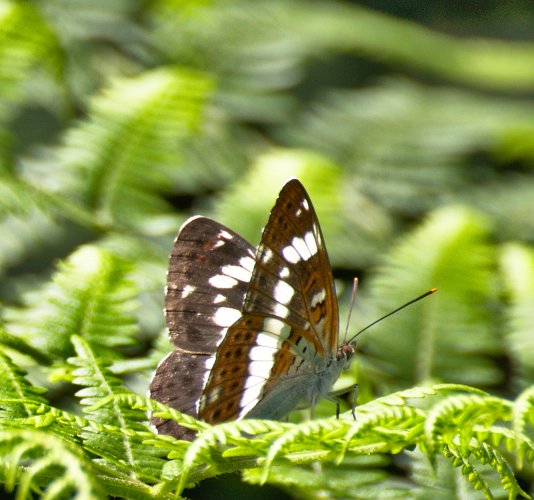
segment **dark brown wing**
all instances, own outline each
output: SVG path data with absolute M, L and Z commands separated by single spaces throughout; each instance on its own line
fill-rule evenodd
M 240 317 L 245 296 L 254 266 L 254 248 L 238 234 L 217 222 L 205 217 L 194 217 L 184 224 L 175 240 L 169 260 L 165 306 L 166 320 L 172 343 L 177 347 L 187 352 L 213 354 L 225 335 L 228 327 Z

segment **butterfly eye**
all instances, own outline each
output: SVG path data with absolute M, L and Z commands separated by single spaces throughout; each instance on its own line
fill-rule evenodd
M 350 360 L 354 354 L 355 350 L 354 346 L 350 344 L 346 343 L 340 345 L 337 351 L 336 356 L 337 360 L 343 359 Z

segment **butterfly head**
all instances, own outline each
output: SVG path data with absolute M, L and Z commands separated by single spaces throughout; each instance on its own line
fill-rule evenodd
M 338 346 L 336 355 L 336 359 L 339 361 L 344 360 L 347 366 L 349 364 L 355 352 L 355 342 L 344 342 Z

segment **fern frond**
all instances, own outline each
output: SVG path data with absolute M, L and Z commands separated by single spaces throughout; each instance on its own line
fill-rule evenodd
M 477 432 L 477 426 L 474 426 L 475 434 L 476 438 L 480 441 L 484 440 L 484 442 L 490 444 L 495 448 L 499 447 L 504 448 L 515 456 L 516 469 L 522 470 L 526 461 L 531 467 L 534 463 L 534 441 L 525 434 L 518 433 L 507 428 L 498 426 L 491 426 L 488 428 L 481 428 L 480 432 Z
M 523 215 L 534 210 L 534 200 L 529 196 L 534 188 L 534 180 L 528 177 L 516 176 L 508 177 L 503 173 L 502 177 L 469 190 L 469 196 L 462 196 L 464 203 L 468 203 L 491 219 L 494 230 L 493 232 L 498 239 L 503 242 L 521 240 L 528 242 L 532 241 L 534 234 L 534 221 Z M 523 161 L 530 163 L 530 158 Z
M 304 183 L 314 199 L 314 205 L 320 214 L 325 230 L 339 230 L 337 215 L 342 202 L 339 195 L 342 181 L 340 168 L 327 158 L 305 150 L 286 150 L 280 149 L 261 156 L 247 173 L 220 197 L 214 210 L 214 217 L 233 228 L 250 241 L 259 241 L 260 229 L 265 222 L 265 214 L 269 209 L 281 186 L 289 177 L 297 177 Z M 243 217 L 243 212 L 247 212 L 247 218 Z
M 178 450 L 173 458 L 183 457 L 183 462 L 178 470 L 181 475 L 178 492 L 193 478 L 207 477 L 222 471 L 236 470 L 239 463 L 247 468 L 262 465 L 262 481 L 267 480 L 275 462 L 308 463 L 314 460 L 339 462 L 355 455 L 386 453 L 396 453 L 419 442 L 423 436 L 425 412 L 406 403 L 406 400 L 434 397 L 443 392 L 465 389 L 464 387 L 438 385 L 434 387 L 425 387 L 404 391 L 358 407 L 358 420 L 354 423 L 351 418 L 337 420 L 332 418 L 305 422 L 298 425 L 269 422 L 270 427 L 265 427 L 265 423 L 247 419 L 215 426 L 202 432 L 183 456 L 183 450 Z
M 461 445 L 452 442 L 445 445 L 442 451 L 443 455 L 451 459 L 452 463 L 455 467 L 461 467 L 462 474 L 466 477 L 476 490 L 482 490 L 488 499 L 494 499 L 493 494 L 487 483 L 479 472 L 474 459 L 478 460 L 481 464 L 490 466 L 499 474 L 502 486 L 509 491 L 509 498 L 515 498 L 519 495 L 530 500 L 530 495 L 523 491 L 517 482 L 509 465 L 497 449 L 486 444 L 472 440 L 467 448 L 465 444 Z
M 424 399 L 432 396 L 446 394 L 452 392 L 467 392 L 482 395 L 487 395 L 487 393 L 479 389 L 461 384 L 435 384 L 430 386 L 418 386 L 396 392 L 379 398 L 366 404 L 365 408 L 372 408 L 375 404 L 398 405 L 402 405 L 406 404 L 407 400 L 414 399 Z M 364 407 L 358 407 L 361 409 Z
M 127 404 L 133 408 L 138 408 L 150 412 L 153 416 L 164 419 L 170 419 L 175 421 L 186 427 L 196 431 L 202 431 L 211 427 L 211 426 L 188 415 L 157 401 L 147 398 L 143 398 L 132 394 L 127 396 L 121 396 L 120 399 L 126 398 Z
M 40 351 L 31 346 L 22 338 L 12 335 L 7 332 L 2 324 L 0 324 L 0 352 L 3 350 L 11 350 L 29 356 L 42 365 L 47 365 L 50 363 L 50 359 Z
M 42 403 L 38 404 L 30 400 L 25 400 L 18 398 L 0 398 L 0 405 L 4 413 L 8 418 L 1 417 L 0 427 L 7 429 L 29 429 L 44 430 L 75 445 L 80 445 L 81 441 L 79 436 L 82 428 L 91 424 L 91 422 L 80 416 L 56 408 L 48 404 Z M 99 431 L 104 433 L 105 429 L 100 428 Z
M 312 198 L 321 222 L 330 255 L 334 264 L 341 267 L 374 262 L 379 251 L 392 231 L 392 226 L 389 216 L 384 209 L 370 199 L 346 188 L 347 182 L 339 165 L 331 161 L 328 157 L 318 154 L 311 149 L 275 149 L 259 157 L 251 168 L 233 186 L 220 196 L 214 209 L 214 218 L 223 222 L 236 230 L 250 241 L 257 242 L 260 234 L 260 229 L 265 222 L 265 214 L 270 208 L 280 186 L 290 177 L 297 177 L 304 183 Z M 241 215 L 245 212 L 249 215 L 245 218 Z
M 534 425 L 534 385 L 521 393 L 518 397 L 513 408 L 513 431 L 515 432 L 516 442 L 516 447 L 518 451 L 517 462 L 519 468 L 522 468 L 525 457 L 531 462 L 534 463 L 534 451 L 532 448 L 532 442 L 528 441 L 531 445 L 526 451 L 522 445 L 526 438 L 527 433 L 526 428 L 527 424 Z
M 505 135 L 530 119 L 533 110 L 530 104 L 525 108 L 512 99 L 485 98 L 477 94 L 444 88 L 431 88 L 401 79 L 387 81 L 372 88 L 332 92 L 306 110 L 287 131 L 289 143 L 295 147 L 308 148 L 318 151 L 340 164 L 346 166 L 352 175 L 347 175 L 347 183 L 358 196 L 374 200 L 378 205 L 389 209 L 389 217 L 401 218 L 417 216 L 445 201 L 482 206 L 490 211 L 493 200 L 495 218 L 499 219 L 498 212 L 506 200 L 496 202 L 492 197 L 501 177 L 490 189 L 484 184 L 487 199 L 473 204 L 472 193 L 477 191 L 477 187 L 465 173 L 465 155 L 483 148 L 501 135 Z M 513 214 L 521 215 L 520 207 L 533 206 L 529 197 L 518 197 Z M 369 218 L 363 210 L 357 215 L 365 220 L 362 225 L 371 225 L 373 214 Z M 530 223 L 518 216 L 515 228 L 519 229 Z M 349 205 L 342 215 L 348 218 L 351 214 Z M 514 185 L 518 188 L 528 180 L 521 179 Z M 512 199 L 513 186 L 506 187 Z M 529 181 L 525 194 L 531 186 Z
M 86 448 L 101 457 L 127 471 L 133 472 L 135 476 L 151 481 L 156 481 L 160 474 L 162 463 L 160 450 L 142 443 L 143 439 L 147 437 L 146 418 L 145 412 L 120 404 L 111 397 L 128 392 L 122 382 L 111 374 L 102 360 L 97 359 L 89 344 L 80 337 L 72 336 L 77 356 L 68 360 L 75 368 L 72 373 L 72 382 L 85 387 L 76 393 L 88 419 L 106 427 L 107 432 L 103 433 L 89 425 L 81 433 Z M 112 427 L 118 430 L 112 432 Z
M 223 471 L 236 470 L 236 463 L 229 469 L 219 461 L 213 461 L 213 452 L 220 448 L 237 447 L 237 453 L 227 452 L 231 460 L 236 457 L 243 462 L 248 463 L 248 467 L 258 466 L 257 455 L 244 457 L 243 448 L 257 453 L 260 447 L 263 448 L 261 454 L 265 453 L 269 443 L 260 439 L 254 443 L 250 442 L 252 436 L 267 434 L 271 437 L 278 435 L 291 425 L 273 421 L 263 420 L 246 419 L 238 421 L 220 424 L 203 431 L 187 450 L 182 463 L 181 474 L 177 488 L 178 493 L 182 491 L 191 479 L 191 471 L 196 464 L 201 463 L 204 467 L 213 466 L 209 475 L 214 475 Z
M 473 462 L 469 457 L 465 455 L 465 450 L 462 449 L 463 453 L 458 450 L 453 446 L 450 445 L 443 448 L 443 452 L 444 456 L 451 459 L 454 467 L 461 467 L 461 472 L 468 480 L 472 485 L 475 490 L 482 490 L 487 499 L 493 499 L 494 497 L 488 485 L 479 473 Z
M 8 269 L 15 266 L 25 259 L 38 255 L 38 252 L 53 245 L 54 240 L 60 239 L 64 234 L 64 232 L 50 214 L 44 211 L 36 209 L 24 214 L 9 214 L 3 217 L 0 221 L 0 230 L 3 236 L 0 242 L 0 273 L 5 274 Z
M 46 389 L 32 385 L 26 378 L 26 372 L 12 362 L 10 358 L 0 350 L 0 380 L 2 380 L 2 387 L 0 395 L 1 398 L 12 398 L 16 400 L 25 401 L 35 404 L 47 403 L 46 399 L 41 396 L 46 393 Z M 7 419 L 15 417 L 9 410 L 7 414 L 4 413 L 5 408 L 0 405 L 0 418 Z M 24 416 L 29 416 L 31 412 L 24 411 Z
M 447 207 L 434 212 L 422 226 L 401 240 L 385 259 L 371 283 L 373 302 L 379 304 L 380 309 L 373 317 L 392 310 L 400 304 L 430 288 L 437 287 L 439 292 L 379 324 L 363 338 L 365 357 L 361 360 L 367 377 L 384 387 L 384 393 L 391 387 L 398 388 L 432 380 L 443 380 L 477 386 L 495 384 L 501 380 L 502 374 L 497 366 L 488 359 L 488 355 L 497 353 L 500 344 L 494 328 L 495 319 L 489 306 L 495 299 L 495 282 L 493 278 L 494 250 L 486 241 L 487 233 L 484 221 L 476 214 L 458 207 Z
M 339 456 L 339 462 L 348 452 L 369 453 L 390 453 L 394 454 L 413 444 L 415 440 L 422 432 L 424 420 L 424 413 L 417 409 L 408 406 L 393 408 L 386 406 L 359 422 L 349 429 L 345 437 L 345 441 L 342 451 Z
M 510 304 L 506 311 L 506 323 L 504 327 L 508 346 L 508 351 L 513 359 L 511 365 L 516 377 L 516 382 L 520 387 L 525 388 L 534 384 L 534 332 L 534 252 L 526 246 L 515 243 L 509 243 L 502 249 L 501 264 L 505 284 Z
M 38 206 L 35 199 L 27 188 L 25 184 L 17 181 L 9 175 L 0 176 L 0 215 L 3 217 L 7 215 L 21 215 L 28 214 L 32 209 L 36 209 Z
M 269 449 L 263 465 L 262 482 L 266 482 L 270 470 L 274 462 L 280 455 L 284 454 L 284 458 L 288 459 L 293 453 L 294 463 L 305 463 L 313 460 L 330 456 L 334 453 L 333 446 L 335 442 L 331 442 L 323 435 L 327 433 L 330 438 L 339 440 L 349 424 L 343 420 L 336 420 L 324 419 L 307 422 L 291 428 L 281 434 L 272 444 Z M 311 443 L 315 442 L 315 446 Z
M 309 498 L 319 491 L 328 491 L 330 496 L 337 498 L 356 498 L 361 499 L 386 498 L 406 498 L 411 485 L 407 482 L 404 486 L 398 481 L 393 480 L 389 481 L 387 473 L 383 470 L 390 462 L 388 458 L 377 455 L 352 457 L 339 464 L 314 462 L 310 464 L 279 464 L 270 469 L 268 483 L 280 487 L 291 495 L 300 498 Z M 242 476 L 246 482 L 258 485 L 263 485 L 263 469 L 256 468 L 243 471 Z M 373 484 L 377 489 L 372 490 Z
M 476 395 L 457 395 L 448 397 L 436 404 L 429 413 L 425 425 L 425 444 L 429 453 L 433 455 L 443 442 L 447 443 L 457 436 L 461 437 L 461 443 L 468 442 L 473 436 L 473 426 L 481 422 L 488 426 L 499 420 L 510 421 L 512 413 L 512 404 L 500 398 L 488 396 L 484 397 Z
M 32 498 L 31 492 L 39 492 L 51 499 L 57 499 L 69 497 L 84 499 L 103 498 L 105 494 L 95 470 L 90 462 L 79 450 L 57 437 L 45 432 L 34 430 L 0 430 L 0 448 L 3 458 L 0 464 L 5 482 L 5 488 L 6 492 L 12 492 L 18 483 L 17 498 Z
M 24 298 L 26 307 L 22 309 L 7 309 L 5 316 L 10 332 L 26 339 L 33 346 L 52 358 L 62 360 L 72 352 L 70 337 L 74 334 L 81 335 L 98 348 L 101 356 L 111 358 L 118 357 L 117 348 L 134 343 L 133 336 L 137 331 L 132 313 L 136 291 L 127 276 L 128 264 L 106 252 L 91 246 L 80 248 L 64 262 L 60 263 L 52 282 L 38 291 L 26 294 Z
M 376 457 L 383 453 L 392 454 L 417 446 L 434 461 L 438 461 L 442 454 L 452 458 L 455 465 L 461 463 L 472 485 L 492 494 L 496 491 L 495 481 L 478 467 L 487 464 L 499 474 L 501 486 L 521 495 L 510 468 L 498 448 L 503 445 L 513 454 L 521 453 L 530 459 L 534 456 L 533 444 L 524 433 L 517 439 L 514 430 L 493 423 L 498 421 L 509 422 L 512 417 L 512 402 L 486 395 L 481 390 L 454 384 L 439 384 L 431 387 L 417 387 L 392 394 L 358 407 L 358 419 L 355 423 L 349 414 L 339 420 L 332 418 L 293 424 L 248 419 L 211 426 L 173 410 L 160 403 L 131 394 L 112 394 L 99 400 L 95 407 L 116 403 L 145 411 L 149 410 L 155 415 L 171 418 L 192 429 L 200 430 L 197 439 L 190 444 L 165 436 L 145 436 L 144 443 L 165 452 L 171 460 L 164 468 L 164 481 L 160 485 L 163 491 L 175 490 L 180 493 L 187 485 L 221 473 L 261 467 L 261 472 L 252 470 L 249 474 L 252 482 L 273 482 L 284 485 L 278 466 L 295 468 L 298 473 L 307 474 L 306 463 L 322 463 L 325 468 L 335 464 L 346 467 L 359 457 L 371 454 Z M 362 475 L 362 483 L 368 482 L 370 495 L 374 485 L 381 477 L 379 471 L 374 471 L 367 477 Z M 386 491 L 399 493 L 404 487 L 386 481 L 383 485 Z M 449 396 L 450 391 L 472 391 L 476 394 Z M 117 427 L 109 426 L 111 434 L 121 432 Z
M 94 99 L 90 118 L 66 136 L 65 143 L 58 153 L 59 166 L 54 173 L 54 178 L 45 180 L 50 184 L 53 179 L 58 186 L 55 193 L 77 202 L 93 212 L 103 224 L 123 224 L 143 231 L 143 225 L 152 223 L 155 216 L 171 212 L 161 194 L 170 191 L 183 160 L 183 148 L 186 140 L 198 132 L 204 107 L 212 86 L 208 78 L 204 75 L 183 69 L 170 67 L 147 72 L 136 78 L 117 80 L 112 87 Z M 41 183 L 40 179 L 33 179 L 37 183 Z
M 38 67 L 45 68 L 54 78 L 58 78 L 64 70 L 64 53 L 55 34 L 37 9 L 32 4 L 25 2 L 4 2 L 0 11 L 0 86 L 3 90 L 2 95 L 2 101 L 8 98 L 12 101 L 21 95 L 21 90 L 25 87 L 21 84 L 32 76 L 32 70 Z M 3 107 L 6 102 L 2 102 Z
M 4 237 L 0 242 L 0 271 L 10 264 L 16 264 L 28 257 L 39 258 L 42 254 L 43 248 L 52 247 L 65 238 L 65 229 L 63 225 L 65 219 L 92 230 L 101 230 L 103 225 L 93 214 L 79 205 L 57 196 L 31 184 L 31 179 L 17 179 L 11 173 L 0 177 L 0 229 Z M 40 180 L 48 178 L 51 168 L 49 164 L 40 164 L 36 161 L 39 166 L 33 174 Z

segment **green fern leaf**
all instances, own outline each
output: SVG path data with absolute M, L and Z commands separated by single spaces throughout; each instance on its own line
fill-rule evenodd
M 50 357 L 62 360 L 72 352 L 70 338 L 72 334 L 79 334 L 88 340 L 92 345 L 97 346 L 102 357 L 114 358 L 118 356 L 117 348 L 133 344 L 133 336 L 137 331 L 132 313 L 136 291 L 126 276 L 129 268 L 127 263 L 95 247 L 87 246 L 79 249 L 64 262 L 60 264 L 52 282 L 36 292 L 28 293 L 24 298 L 26 309 L 7 309 L 5 317 L 11 333 L 25 339 L 35 348 L 40 350 Z
M 511 418 L 513 405 L 503 399 L 489 396 L 483 397 L 476 395 L 458 395 L 448 397 L 436 404 L 429 412 L 425 425 L 425 442 L 427 450 L 432 454 L 441 447 L 442 443 L 449 443 L 459 435 L 463 444 L 468 443 L 473 436 L 473 425 L 481 423 L 489 427 L 497 420 L 509 421 Z
M 214 211 L 215 218 L 230 226 L 250 241 L 258 241 L 261 227 L 265 224 L 266 215 L 278 193 L 279 187 L 290 177 L 298 177 L 313 195 L 314 205 L 321 215 L 321 220 L 325 229 L 333 232 L 338 222 L 337 216 L 341 202 L 339 194 L 342 180 L 340 167 L 326 158 L 309 151 L 302 150 L 298 151 L 279 149 L 260 157 L 252 168 L 230 189 L 225 192 L 219 199 Z M 246 218 L 242 216 L 244 212 L 248 214 Z
M 528 499 L 531 498 L 519 485 L 510 466 L 499 451 L 495 448 L 486 443 L 480 443 L 480 459 L 482 464 L 487 463 L 492 466 L 492 468 L 498 472 L 501 479 L 501 483 L 506 490 L 509 490 L 510 497 L 514 498 L 518 495 Z
M 0 380 L 2 380 L 0 395 L 0 423 L 8 422 L 14 419 L 29 417 L 34 414 L 34 407 L 48 402 L 41 395 L 48 391 L 46 389 L 32 385 L 25 377 L 26 373 L 12 362 L 10 358 L 0 351 Z
M 88 419 L 106 427 L 107 432 L 100 432 L 98 427 L 87 426 L 82 433 L 85 448 L 126 471 L 131 471 L 138 477 L 154 482 L 159 476 L 162 464 L 162 452 L 156 448 L 143 444 L 142 440 L 151 435 L 146 426 L 146 412 L 118 404 L 111 396 L 128 392 L 122 382 L 111 374 L 102 360 L 97 358 L 87 342 L 76 335 L 72 339 L 78 357 L 68 359 L 75 368 L 72 373 L 73 383 L 85 387 L 76 393 L 79 398 Z M 100 404 L 105 399 L 108 404 Z
M 110 396 L 110 399 L 116 400 L 118 404 L 125 405 L 133 409 L 139 409 L 156 417 L 174 420 L 184 426 L 193 430 L 200 431 L 211 428 L 210 424 L 198 420 L 191 416 L 181 412 L 164 404 L 146 397 L 142 397 L 132 393 L 127 394 L 119 394 Z M 161 438 L 168 438 L 173 442 L 178 443 L 176 439 L 165 436 L 158 436 Z M 104 399 L 98 404 L 108 404 L 108 400 Z
M 79 444 L 78 436 L 81 428 L 88 424 L 87 420 L 79 416 L 54 408 L 42 395 L 48 390 L 33 385 L 27 380 L 25 371 L 13 363 L 10 358 L 0 351 L 0 378 L 3 382 L 0 387 L 0 427 L 7 429 L 44 429 L 73 444 Z
M 32 70 L 39 66 L 45 68 L 54 78 L 58 78 L 64 70 L 64 54 L 56 36 L 37 9 L 29 3 L 4 2 L 0 11 L 0 86 L 3 90 L 2 95 L 2 101 L 9 99 L 13 100 L 19 97 L 23 88 L 21 84 L 32 76 Z M 1 102 L 0 107 L 7 103 Z
M 534 385 L 534 333 L 534 252 L 527 247 L 523 245 L 509 243 L 503 248 L 501 262 L 504 280 L 506 285 L 509 298 L 510 306 L 507 310 L 507 322 L 505 330 L 509 353 L 512 357 L 512 365 L 516 379 L 516 384 L 523 388 Z
M 41 492 L 46 498 L 53 499 L 74 498 L 90 500 L 96 498 L 104 498 L 105 493 L 97 474 L 90 461 L 77 449 L 61 439 L 50 434 L 36 430 L 0 430 L 0 448 L 2 452 L 3 459 L 0 463 L 6 492 L 12 492 L 18 483 L 17 498 L 24 499 L 33 498 L 32 492 Z
M 61 238 L 64 233 L 53 218 L 48 211 L 38 209 L 33 202 L 29 202 L 27 208 L 32 208 L 26 213 L 19 213 L 15 210 L 13 214 L 6 214 L 0 221 L 0 230 L 3 236 L 0 242 L 0 273 L 5 274 L 8 269 L 15 266 L 21 261 L 30 257 L 34 257 L 40 252 L 52 245 L 53 241 Z
M 59 197 L 31 184 L 31 179 L 20 180 L 10 173 L 0 177 L 0 231 L 4 236 L 0 241 L 0 272 L 29 258 L 40 259 L 49 248 L 57 248 L 58 242 L 65 241 L 67 229 L 64 224 L 65 219 L 93 230 L 102 230 L 102 225 L 90 212 L 79 205 L 70 202 L 65 198 Z M 41 181 L 49 177 L 50 165 L 42 166 L 34 173 Z M 72 231 L 72 226 L 67 228 Z
M 517 458 L 518 468 L 522 467 L 521 457 L 526 455 L 528 461 L 533 461 L 534 457 L 534 442 L 524 434 L 518 433 L 506 427 L 495 425 L 488 426 L 480 425 L 473 425 L 474 436 L 478 441 L 489 443 L 495 447 L 504 446 L 507 451 L 515 454 Z
M 450 458 L 454 467 L 461 467 L 461 472 L 468 480 L 472 485 L 475 490 L 482 490 L 487 499 L 493 499 L 494 497 L 486 481 L 482 478 L 477 469 L 474 465 L 472 460 L 467 457 L 453 446 L 451 445 L 444 447 L 443 452 L 444 456 Z
M 5 330 L 3 325 L 0 323 L 0 348 L 12 350 L 27 355 L 43 365 L 47 365 L 50 363 L 50 359 L 40 351 L 34 348 L 21 338 L 10 334 Z
M 208 78 L 204 75 L 183 69 L 170 67 L 147 72 L 135 78 L 117 80 L 112 87 L 93 100 L 90 119 L 68 133 L 64 146 L 59 152 L 59 166 L 55 172 L 56 193 L 82 204 L 94 213 L 103 224 L 118 224 L 133 227 L 137 231 L 145 229 L 154 223 L 154 217 L 171 211 L 161 195 L 172 190 L 173 180 L 182 163 L 184 142 L 198 131 L 201 115 L 212 86 Z
M 444 198 L 473 204 L 472 197 L 466 194 L 477 187 L 471 178 L 464 175 L 465 156 L 485 143 L 516 129 L 518 123 L 528 122 L 532 111 L 531 102 L 525 107 L 513 100 L 488 98 L 465 91 L 424 86 L 401 78 L 395 78 L 370 88 L 329 92 L 300 115 L 288 130 L 290 145 L 319 151 L 338 163 L 346 166 L 351 173 L 348 183 L 357 196 L 375 200 L 378 205 L 389 209 L 389 217 L 415 216 L 433 207 Z M 485 186 L 487 199 L 475 204 L 490 209 L 492 192 Z M 495 216 L 504 203 L 504 198 L 501 203 L 494 203 Z M 350 205 L 342 215 L 350 218 Z M 365 220 L 368 216 L 364 211 L 357 214 Z M 520 204 L 513 213 L 520 214 L 520 208 L 526 206 Z M 362 225 L 369 225 L 372 221 L 371 216 Z M 462 122 L 458 124 L 458 116 L 462 116 Z M 525 137 L 531 137 L 528 128 Z M 522 202 L 532 206 L 528 199 Z
M 518 396 L 513 408 L 513 428 L 516 438 L 516 447 L 518 451 L 517 462 L 519 468 L 522 468 L 525 457 L 531 462 L 534 462 L 534 451 L 531 446 L 526 451 L 522 445 L 524 440 L 523 435 L 526 439 L 526 428 L 527 424 L 534 425 L 534 386 L 526 390 Z
M 404 460 L 409 459 L 410 478 L 413 482 L 412 490 L 415 498 L 438 498 L 442 500 L 456 500 L 460 498 L 469 498 L 469 500 L 482 500 L 487 497 L 482 491 L 476 490 L 463 473 L 459 464 L 454 465 L 452 456 L 445 456 L 445 452 L 437 456 L 433 464 L 427 458 L 420 450 L 415 450 L 405 455 Z M 506 498 L 500 479 L 489 466 L 479 465 L 477 470 L 486 483 L 492 494 L 498 498 Z
M 359 499 L 388 498 L 406 498 L 409 493 L 410 486 L 407 482 L 404 486 L 397 480 L 388 481 L 388 476 L 384 469 L 389 465 L 389 459 L 377 455 L 369 457 L 352 457 L 338 465 L 329 463 L 314 462 L 310 464 L 279 464 L 270 469 L 267 483 L 280 487 L 293 497 L 302 498 L 314 498 L 318 492 L 327 492 L 333 498 L 355 498 Z M 245 481 L 257 485 L 265 484 L 262 469 L 247 469 L 242 475 Z M 371 487 L 376 485 L 376 489 Z
M 221 467 L 220 461 L 213 462 L 213 453 L 219 449 L 231 446 L 239 450 L 238 455 L 241 454 L 242 447 L 247 445 L 251 438 L 256 435 L 268 434 L 272 436 L 278 435 L 291 425 L 279 422 L 264 420 L 245 419 L 226 423 L 211 427 L 202 432 L 187 450 L 183 460 L 182 469 L 177 491 L 181 492 L 191 479 L 191 472 L 197 463 L 216 465 L 210 475 L 214 475 Z M 264 454 L 269 443 L 261 441 L 255 444 L 249 443 L 255 448 L 262 445 Z M 257 465 L 257 458 L 252 456 L 252 464 Z M 237 470 L 235 462 L 233 470 Z M 249 467 L 254 466 L 249 463 Z
M 23 215 L 27 214 L 38 207 L 28 188 L 22 183 L 15 180 L 8 175 L 0 177 L 0 215 L 3 217 L 7 215 Z
M 455 443 L 450 443 L 444 446 L 443 451 L 444 455 L 452 460 L 453 465 L 457 467 L 461 466 L 462 474 L 466 477 L 476 490 L 482 490 L 488 499 L 495 498 L 488 483 L 481 475 L 475 463 L 475 459 L 484 465 L 488 465 L 499 474 L 502 486 L 509 491 L 509 498 L 516 498 L 518 494 L 530 500 L 530 496 L 522 490 L 517 482 L 509 465 L 496 448 L 492 447 L 486 443 L 480 443 L 475 440 L 472 440 L 469 447 L 469 453 L 466 452 L 465 446 L 459 446 Z
M 488 360 L 487 356 L 498 352 L 499 341 L 494 330 L 495 319 L 487 306 L 495 299 L 494 281 L 491 267 L 494 261 L 493 249 L 487 244 L 485 224 L 477 215 L 457 207 L 449 207 L 437 211 L 431 215 L 424 225 L 411 234 L 403 238 L 386 258 L 371 285 L 374 304 L 379 304 L 381 311 L 390 311 L 410 297 L 416 296 L 426 289 L 437 287 L 438 293 L 379 324 L 365 338 L 363 365 L 367 377 L 383 387 L 385 393 L 390 389 L 425 383 L 431 380 L 443 380 L 470 385 L 490 385 L 501 381 L 502 374 L 496 365 Z
M 488 395 L 485 391 L 461 384 L 435 384 L 431 386 L 419 386 L 403 390 L 378 398 L 362 407 L 359 409 L 368 408 L 372 408 L 374 404 L 399 405 L 404 405 L 408 399 L 423 399 L 437 395 L 445 394 L 451 392 L 468 392 L 483 395 Z
M 309 150 L 277 149 L 259 157 L 253 167 L 231 188 L 220 197 L 214 211 L 214 217 L 228 225 L 253 242 L 258 241 L 261 227 L 265 224 L 265 215 L 271 207 L 280 186 L 291 176 L 297 177 L 304 183 L 314 202 L 314 206 L 318 213 L 333 264 L 341 267 L 372 262 L 385 242 L 384 236 L 391 233 L 392 226 L 383 209 L 369 199 L 347 191 L 345 187 L 346 181 L 339 166 L 326 157 Z M 367 217 L 354 216 L 364 212 Z M 347 215 L 340 218 L 339 214 L 345 211 Z M 245 218 L 241 215 L 245 212 L 249 215 Z

